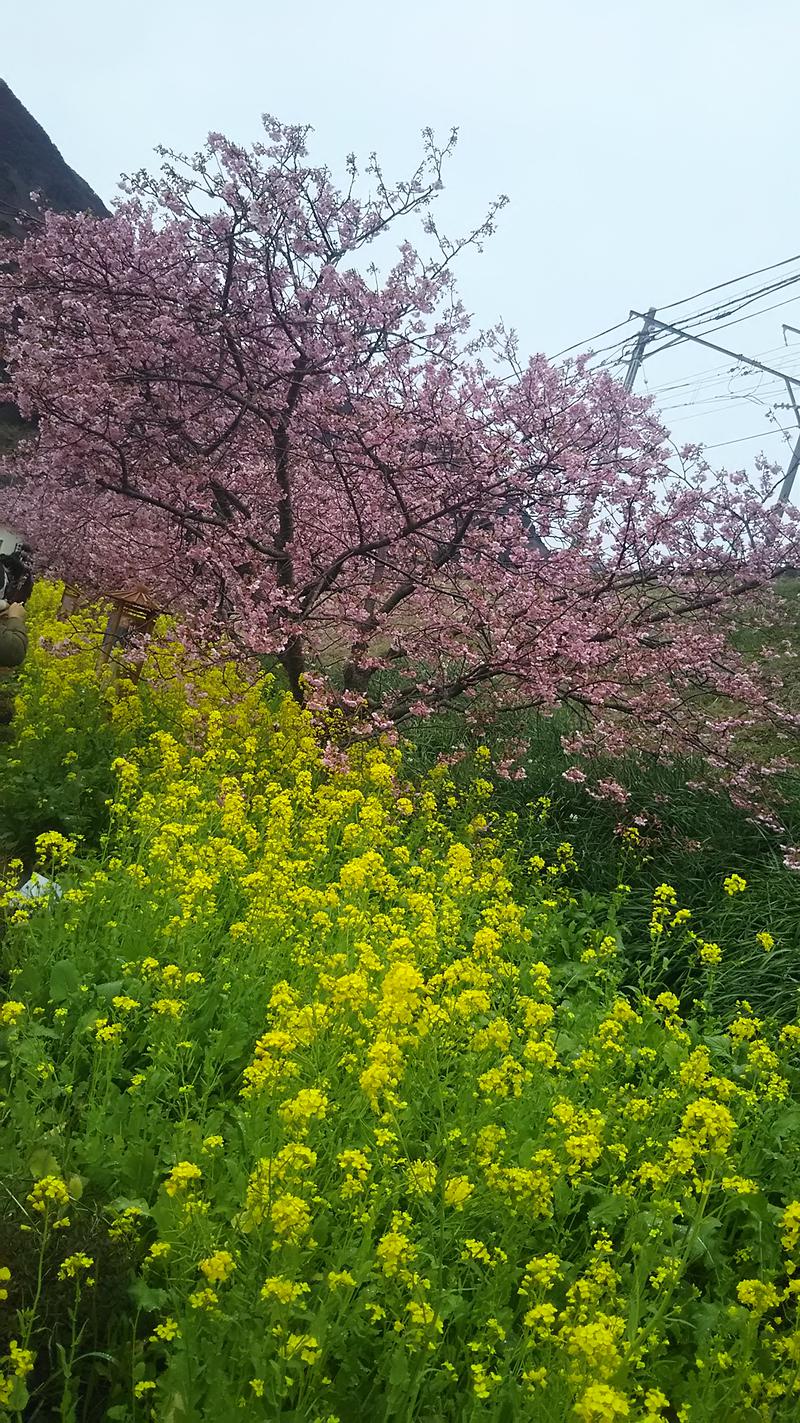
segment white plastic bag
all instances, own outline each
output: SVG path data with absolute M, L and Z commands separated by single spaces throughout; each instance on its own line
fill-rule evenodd
M 51 893 L 57 898 L 61 898 L 63 894 L 61 886 L 56 882 L 34 871 L 29 878 L 16 892 L 16 897 L 27 900 L 45 898 Z

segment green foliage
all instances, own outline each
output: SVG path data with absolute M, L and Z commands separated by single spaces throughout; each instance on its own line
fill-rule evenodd
M 450 728 L 432 725 L 405 759 L 388 747 L 357 747 L 329 770 L 307 717 L 265 676 L 251 686 L 234 667 L 189 668 L 175 642 L 158 646 L 138 687 L 97 676 L 94 614 L 71 661 L 34 647 L 13 740 L 0 750 L 0 782 L 16 826 L 32 793 L 39 867 L 64 893 L 20 901 L 14 863 L 0 892 L 0 1157 L 0 1419 L 190 1423 L 231 1418 L 339 1423 L 365 1417 L 492 1423 L 532 1416 L 547 1423 L 715 1423 L 727 1417 L 791 1423 L 798 1409 L 800 1225 L 800 1024 L 789 988 L 775 986 L 793 960 L 794 881 L 756 831 L 725 847 L 735 819 L 697 798 L 660 803 L 664 778 L 641 790 L 644 827 L 562 782 L 553 726 L 543 725 L 527 782 L 507 783 L 493 773 L 491 749 L 477 746 L 453 766 Z M 58 787 L 72 771 L 95 795 L 60 806 Z M 703 851 L 676 842 L 703 827 Z
M 739 999 L 746 997 L 758 1011 L 788 1020 L 796 1010 L 800 981 L 800 875 L 784 867 L 780 842 L 800 844 L 800 783 L 788 781 L 782 813 L 786 829 L 781 837 L 755 823 L 723 797 L 686 787 L 692 776 L 686 766 L 616 769 L 631 791 L 631 801 L 624 807 L 589 797 L 583 789 L 562 780 L 568 763 L 559 742 L 567 727 L 560 717 L 530 720 L 510 730 L 531 743 L 523 780 L 508 780 L 492 774 L 494 810 L 506 822 L 506 841 L 523 867 L 532 853 L 549 854 L 564 836 L 570 840 L 595 889 L 609 894 L 620 881 L 631 882 L 628 914 L 641 935 L 642 950 L 629 946 L 630 981 L 635 983 L 648 942 L 647 931 L 654 888 L 663 881 L 669 882 L 710 938 L 722 933 L 719 914 L 724 913 L 725 958 L 713 986 L 713 1003 L 718 1012 L 731 1012 Z M 486 744 L 496 761 L 510 728 L 504 726 L 467 739 L 459 719 L 438 718 L 415 727 L 407 762 L 418 774 L 455 751 L 465 759 L 452 771 L 460 786 L 466 787 L 475 775 L 475 747 Z M 748 894 L 725 903 L 721 882 L 734 869 L 747 879 Z M 665 978 L 679 994 L 687 984 L 686 964 L 673 958 Z M 766 956 L 755 936 L 769 927 L 777 943 L 774 951 Z M 635 852 L 621 830 L 635 823 L 642 825 Z M 543 815 L 542 800 L 550 802 Z
M 58 829 L 96 842 L 107 820 L 106 804 L 114 788 L 111 767 L 117 740 L 111 714 L 114 686 L 98 674 L 102 624 L 95 609 L 75 615 L 63 621 L 57 617 L 61 587 L 39 583 L 29 606 L 30 651 L 18 680 L 19 687 L 13 727 L 0 732 L 4 771 L 0 780 L 0 849 L 29 855 L 38 834 L 47 829 Z

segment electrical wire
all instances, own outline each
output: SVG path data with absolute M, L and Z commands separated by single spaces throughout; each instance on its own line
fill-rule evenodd
M 670 423 L 679 423 L 683 420 L 716 417 L 741 407 L 742 400 L 748 399 L 762 405 L 766 402 L 754 392 L 737 398 L 725 399 L 718 397 L 723 403 L 715 406 L 702 402 L 696 403 L 690 402 L 669 406 L 658 405 L 657 409 L 660 416 L 670 416 Z M 773 407 L 775 402 L 770 402 Z
M 703 333 L 709 335 L 739 324 L 800 300 L 799 296 L 794 296 L 749 314 L 745 317 L 740 317 L 720 325 L 713 325 L 712 329 Z M 644 358 L 664 351 L 682 343 L 687 338 L 680 336 L 676 336 L 645 353 Z M 800 281 L 800 274 L 799 276 L 792 281 Z M 691 324 L 685 321 L 684 325 Z
M 777 436 L 792 447 L 793 435 L 779 424 L 775 411 L 779 408 L 775 397 L 783 387 L 780 378 L 760 371 L 755 388 L 736 390 L 734 383 L 739 376 L 757 374 L 743 370 L 747 358 L 731 355 L 730 361 L 689 376 L 651 388 L 642 369 L 646 393 L 654 399 L 659 415 L 668 417 L 670 426 L 725 415 L 745 399 L 765 409 L 768 416 L 775 416 L 773 425 L 752 434 L 702 445 L 708 452 Z M 687 336 L 651 335 L 643 361 L 691 340 L 693 335 L 705 334 L 712 339 L 715 333 L 731 328 L 800 300 L 798 292 L 756 310 L 745 310 L 800 283 L 800 272 L 793 272 L 748 291 L 728 294 L 727 299 L 675 319 L 687 330 Z M 645 327 L 630 331 L 598 350 L 591 350 L 592 342 L 631 326 L 631 317 L 557 353 L 553 361 L 578 350 L 589 351 L 593 370 L 613 370 L 630 360 L 631 344 Z M 669 311 L 760 276 L 800 262 L 799 254 L 705 289 L 655 310 Z M 790 358 L 779 362 L 789 375 L 794 375 L 800 348 L 792 357 L 785 344 L 759 353 L 756 359 L 779 353 Z M 680 391 L 693 391 L 691 399 L 680 400 Z M 666 396 L 668 404 L 658 403 Z
M 703 446 L 704 450 L 716 449 L 749 441 L 755 439 L 762 438 L 768 434 L 782 434 L 788 441 L 789 437 L 786 431 L 772 427 L 767 430 L 754 433 L 754 434 L 712 444 Z
M 800 272 L 739 295 L 730 297 L 698 312 L 687 313 L 681 320 L 683 327 L 712 326 L 715 331 L 723 330 L 791 303 L 799 298 L 791 297 L 743 317 L 737 317 L 736 313 L 766 296 L 800 282 Z M 591 352 L 592 360 L 611 351 L 621 351 L 617 358 L 600 363 L 601 368 L 611 367 L 625 360 L 624 347 L 635 338 L 632 332 L 597 350 L 592 350 L 592 343 L 630 325 L 633 318 L 629 317 L 559 351 L 551 359 L 555 361 L 574 351 Z M 800 254 L 793 256 L 702 290 L 690 296 L 656 309 L 664 312 L 698 299 L 705 295 L 724 290 L 746 280 L 800 261 Z M 674 337 L 665 341 L 652 336 L 648 351 L 643 355 L 646 359 L 680 344 L 684 338 Z M 733 314 L 734 319 L 718 324 L 722 318 Z
M 690 414 L 679 416 L 669 416 L 664 422 L 670 430 L 680 425 L 683 425 L 701 420 L 708 421 L 710 415 L 724 414 L 724 412 L 702 412 L 694 415 Z M 777 433 L 784 429 L 777 423 L 773 428 Z M 764 402 L 757 402 L 758 405 L 764 408 Z M 658 411 L 660 417 L 664 417 L 664 412 Z M 766 407 L 768 415 L 770 407 Z
M 794 256 L 744 274 L 740 276 L 707 288 L 692 295 L 669 304 L 664 304 L 656 309 L 663 311 L 670 310 L 677 306 L 683 305 L 690 301 L 696 300 L 704 296 L 741 282 L 787 265 L 795 261 L 800 261 L 800 253 Z
M 631 323 L 632 318 L 629 318 L 599 332 L 584 341 L 577 342 L 557 353 L 549 359 L 555 361 L 564 355 L 576 350 L 586 351 L 590 349 L 593 341 L 601 338 Z M 612 345 L 601 349 L 606 350 L 612 349 L 615 346 L 621 343 L 616 341 Z
M 662 333 L 662 340 L 657 333 L 649 338 L 648 349 L 643 354 L 643 361 L 683 344 L 690 336 L 668 336 L 668 333 Z M 714 326 L 711 331 L 704 331 L 703 335 L 710 335 L 784 306 L 800 300 L 800 294 L 783 301 L 718 326 Z M 723 379 L 727 373 L 732 372 L 739 363 L 732 355 L 731 360 L 733 364 L 712 367 L 708 374 L 720 372 L 719 379 Z M 632 335 L 591 354 L 595 356 L 623 347 L 634 339 Z M 616 359 L 599 363 L 601 368 L 608 367 L 626 360 L 626 354 L 623 349 Z M 787 348 L 781 345 L 759 353 L 759 357 L 774 354 L 783 354 Z M 689 377 L 680 384 L 688 385 L 692 383 L 694 377 Z M 787 373 L 792 374 L 792 368 L 789 363 L 783 362 L 787 367 Z M 697 372 L 698 378 L 702 378 L 705 373 Z
M 691 387 L 700 390 L 730 382 L 738 367 L 738 363 L 715 366 L 706 371 L 696 371 L 678 380 L 647 387 L 649 392 L 654 395 L 669 395 Z M 762 360 L 766 357 L 780 352 L 786 348 L 775 348 L 756 353 L 757 358 Z M 784 362 L 788 374 L 796 374 L 796 367 L 790 362 Z M 798 351 L 795 358 L 800 357 L 800 351 Z
M 696 379 L 708 378 L 722 379 L 724 374 L 735 368 L 736 362 L 732 366 L 729 360 L 711 367 L 689 373 L 674 384 L 690 384 Z M 756 351 L 755 357 L 760 360 L 783 354 L 792 357 L 796 360 L 800 359 L 800 344 L 793 348 L 783 345 L 775 346 Z M 665 383 L 652 388 L 657 391 L 672 388 L 672 383 Z
M 676 408 L 687 405 L 710 404 L 744 398 L 770 389 L 775 391 L 776 395 L 785 395 L 785 382 L 766 376 L 758 370 L 746 370 L 734 368 L 725 375 L 706 382 L 695 381 L 664 387 L 647 387 L 649 393 L 665 408 Z
M 701 312 L 691 312 L 682 317 L 682 326 L 694 326 L 705 321 L 712 322 L 732 312 L 738 312 L 751 303 L 800 281 L 800 272 L 775 282 L 767 283 L 752 292 L 743 292 L 742 295 L 729 297 L 726 302 L 717 302 Z M 718 282 L 713 286 L 704 286 L 702 292 L 693 292 L 691 296 L 683 296 L 676 302 L 670 302 L 655 308 L 661 312 L 669 312 L 677 306 L 685 306 L 703 296 L 710 296 L 714 292 L 723 292 L 727 287 L 735 286 L 740 282 L 748 282 L 752 276 L 763 276 L 765 272 L 776 272 L 781 268 L 785 268 L 792 262 L 800 262 L 800 252 L 795 255 L 753 270 L 731 278 L 725 282 Z M 631 322 L 631 316 L 621 322 L 617 322 L 612 326 L 606 326 L 604 330 L 560 350 L 550 360 L 556 360 L 574 351 L 591 349 L 591 343 L 620 330 Z M 591 354 L 601 354 L 605 350 L 610 350 L 629 339 L 623 336 L 622 342 L 615 342 Z M 777 310 L 775 305 L 766 310 Z M 666 345 L 659 348 L 665 351 Z M 726 327 L 717 327 L 718 331 Z
M 777 281 L 768 283 L 755 289 L 731 296 L 724 301 L 714 303 L 709 307 L 689 314 L 679 319 L 682 326 L 697 324 L 704 321 L 714 321 L 730 315 L 755 301 L 794 284 L 800 279 L 800 273 L 794 273 Z

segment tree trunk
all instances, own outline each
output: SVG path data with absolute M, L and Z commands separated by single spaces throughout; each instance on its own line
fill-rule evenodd
M 295 637 L 289 641 L 285 650 L 280 656 L 280 661 L 286 674 L 291 693 L 297 703 L 301 706 L 305 706 L 305 694 L 302 680 L 305 669 L 305 663 L 301 638 Z

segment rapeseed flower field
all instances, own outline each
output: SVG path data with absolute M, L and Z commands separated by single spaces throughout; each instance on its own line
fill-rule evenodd
M 626 884 L 600 897 L 565 839 L 554 853 L 520 859 L 513 832 L 493 810 L 490 752 L 480 752 L 467 782 L 443 763 L 411 779 L 398 749 L 374 744 L 326 752 L 308 717 L 265 676 L 251 681 L 230 662 L 197 670 L 168 636 L 152 651 L 141 683 L 97 677 L 99 622 L 92 611 L 58 622 L 59 590 L 40 586 L 33 601 L 34 647 L 23 678 L 15 738 L 0 749 L 2 774 L 44 825 L 60 792 L 77 828 L 41 829 L 37 867 L 61 887 L 34 901 L 19 898 L 20 863 L 8 865 L 0 901 L 0 1418 L 182 1422 L 231 1419 L 347 1423 L 354 1419 L 671 1423 L 796 1419 L 800 1406 L 800 1022 L 767 1023 L 744 1000 L 725 1022 L 713 1017 L 703 997 L 726 946 L 700 934 L 669 883 L 653 896 L 648 966 L 631 985 Z M 677 995 L 663 980 L 664 942 L 694 965 L 696 992 Z M 80 815 L 104 798 L 107 824 L 97 836 L 80 829 Z M 719 900 L 747 894 L 746 878 L 731 872 Z M 776 942 L 765 922 L 762 951 Z

